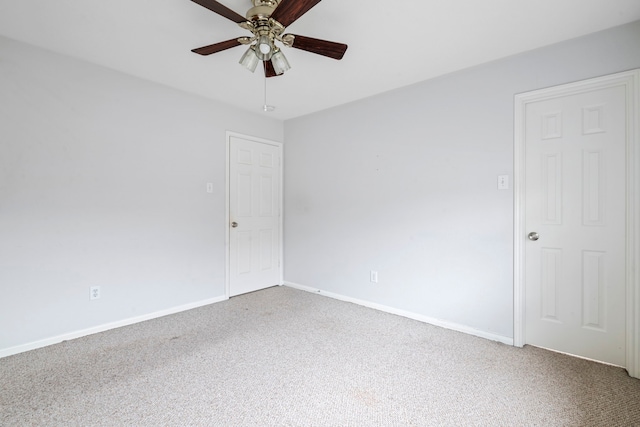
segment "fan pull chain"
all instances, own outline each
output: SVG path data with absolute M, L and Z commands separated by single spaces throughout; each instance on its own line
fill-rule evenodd
M 268 112 L 274 111 L 275 110 L 275 106 L 268 105 L 267 102 L 267 75 L 266 77 L 267 71 L 267 65 L 266 61 L 263 61 L 264 67 L 264 98 L 263 111 Z

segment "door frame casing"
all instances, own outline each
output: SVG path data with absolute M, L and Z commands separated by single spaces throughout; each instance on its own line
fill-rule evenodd
M 626 141 L 626 258 L 626 368 L 630 376 L 640 378 L 640 298 L 640 111 L 640 69 L 628 71 L 520 94 L 515 96 L 514 138 L 514 346 L 521 347 L 526 343 L 526 304 L 525 261 L 526 225 L 525 204 L 526 200 L 525 183 L 525 116 L 527 104 L 607 88 L 621 86 L 625 87 L 627 124 Z
M 280 179 L 279 186 L 279 202 L 278 206 L 279 212 L 279 229 L 278 233 L 279 253 L 278 285 L 283 285 L 283 272 L 284 268 L 283 255 L 283 188 L 283 170 L 284 162 L 283 143 L 275 141 L 230 131 L 226 131 L 226 155 L 225 210 L 225 295 L 227 299 L 230 298 L 230 263 L 231 259 L 230 246 L 230 190 L 231 178 L 230 174 L 231 170 L 231 138 L 236 137 L 255 142 L 274 146 L 278 148 L 280 161 L 279 160 L 278 171 Z

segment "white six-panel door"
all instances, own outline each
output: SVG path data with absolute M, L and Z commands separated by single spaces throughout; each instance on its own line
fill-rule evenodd
M 256 139 L 235 134 L 228 134 L 229 165 L 228 226 L 229 251 L 228 255 L 229 281 L 229 297 L 281 284 L 281 170 L 282 148 L 280 144 Z
M 637 119 L 635 115 L 638 72 L 632 72 L 520 95 L 516 99 L 516 255 L 514 344 L 530 344 L 626 367 L 632 375 L 639 376 L 640 346 L 636 335 L 640 330 L 638 318 L 640 288 L 636 270 L 638 230 L 638 194 L 636 170 L 638 162 Z
M 625 366 L 625 290 L 625 148 L 626 124 L 624 87 L 609 88 L 529 103 L 526 108 L 526 176 L 526 231 L 534 234 L 526 243 L 526 319 L 527 343 L 618 365 Z

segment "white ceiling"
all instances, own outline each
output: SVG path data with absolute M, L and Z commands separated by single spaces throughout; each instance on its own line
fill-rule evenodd
M 640 19 L 640 0 L 426 0 L 360 1 L 324 0 L 288 28 L 286 32 L 346 43 L 349 47 L 343 60 L 337 61 L 296 49 L 283 49 L 293 68 L 283 76 L 268 79 L 268 103 L 276 106 L 276 111 L 263 113 L 264 79 L 259 70 L 252 74 L 239 65 L 238 61 L 245 49 L 238 47 L 206 57 L 189 52 L 194 48 L 249 34 L 234 23 L 188 0 L 0 0 L 0 34 L 18 40 L 95 63 L 136 76 L 227 103 L 243 109 L 284 120 L 367 97 L 478 64 Z M 243 16 L 251 6 L 251 0 L 218 0 Z

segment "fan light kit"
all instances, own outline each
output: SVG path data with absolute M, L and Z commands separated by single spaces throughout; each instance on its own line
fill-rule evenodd
M 283 34 L 286 27 L 295 21 L 322 0 L 252 0 L 253 6 L 244 17 L 214 0 L 191 0 L 194 2 L 236 23 L 242 28 L 251 32 L 252 37 L 240 37 L 191 50 L 195 53 L 202 55 L 210 55 L 240 45 L 248 45 L 248 49 L 242 56 L 239 63 L 252 72 L 256 70 L 258 63 L 262 61 L 266 78 L 281 75 L 292 67 L 281 50 L 276 44 L 276 41 L 287 47 L 292 47 L 339 60 L 344 56 L 348 46 L 344 44 L 291 34 Z M 265 100 L 265 111 L 269 111 L 267 107 Z

